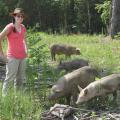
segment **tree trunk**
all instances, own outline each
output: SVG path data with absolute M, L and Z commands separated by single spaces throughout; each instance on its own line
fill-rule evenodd
M 90 35 L 91 31 L 91 20 L 90 7 L 89 0 L 87 2 L 87 8 L 88 20 L 88 32 Z
M 115 34 L 116 35 L 119 31 L 120 33 L 120 0 L 113 0 L 112 3 L 112 11 L 111 24 L 111 25 L 110 35 L 113 39 Z

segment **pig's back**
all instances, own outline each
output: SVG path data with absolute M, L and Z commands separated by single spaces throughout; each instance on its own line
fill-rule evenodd
M 63 45 L 54 44 L 51 48 L 52 51 L 57 52 L 64 51 L 66 47 L 67 46 Z
M 80 60 L 75 60 L 70 62 L 69 64 L 73 66 L 77 66 L 76 67 L 78 66 L 79 68 L 84 66 L 88 66 L 88 61 L 83 59 L 78 59 Z
M 120 85 L 120 74 L 113 74 L 102 78 L 101 81 L 102 84 L 109 85 L 113 85 L 111 86 L 116 85 L 118 85 L 116 84 Z
M 66 75 L 64 77 L 66 81 L 70 86 L 73 85 L 79 85 L 84 88 L 85 87 L 90 83 L 94 81 L 95 80 L 95 76 L 96 76 L 94 72 L 94 69 L 90 68 L 92 67 L 86 66 L 81 68 L 80 68 L 70 73 L 69 73 Z

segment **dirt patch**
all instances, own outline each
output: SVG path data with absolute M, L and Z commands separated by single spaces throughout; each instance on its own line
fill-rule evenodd
M 100 110 L 98 111 L 83 109 L 79 109 L 79 108 L 77 109 L 76 107 L 77 111 L 77 112 L 74 113 L 69 115 L 69 116 L 63 118 L 63 120 L 104 120 L 102 119 L 109 120 L 120 120 L 120 107 L 117 108 L 103 111 L 104 110 Z M 61 118 L 52 114 L 47 114 L 50 112 L 48 111 L 44 111 L 46 112 L 42 113 L 42 118 L 40 119 L 45 120 L 61 120 Z

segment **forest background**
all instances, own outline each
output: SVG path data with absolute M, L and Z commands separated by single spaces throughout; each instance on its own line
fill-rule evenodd
M 110 22 L 111 0 L 63 0 L 33 0 L 35 1 L 29 0 L 0 0 L 0 29 L 2 29 L 5 25 L 11 21 L 9 14 L 12 11 L 17 7 L 21 7 L 25 10 L 26 14 L 26 18 L 24 22 L 27 28 L 28 27 L 34 27 L 37 29 L 35 30 L 43 31 L 49 33 L 61 33 L 59 34 L 66 33 L 70 34 L 73 33 L 88 33 L 92 34 L 97 33 L 108 33 L 108 27 Z

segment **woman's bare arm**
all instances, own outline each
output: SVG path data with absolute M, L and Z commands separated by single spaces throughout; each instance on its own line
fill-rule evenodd
M 5 61 L 7 61 L 6 56 L 4 54 L 2 47 L 2 41 L 6 36 L 9 32 L 9 30 L 5 27 L 1 33 L 0 34 L 0 58 L 1 56 L 4 60 L 5 58 Z

